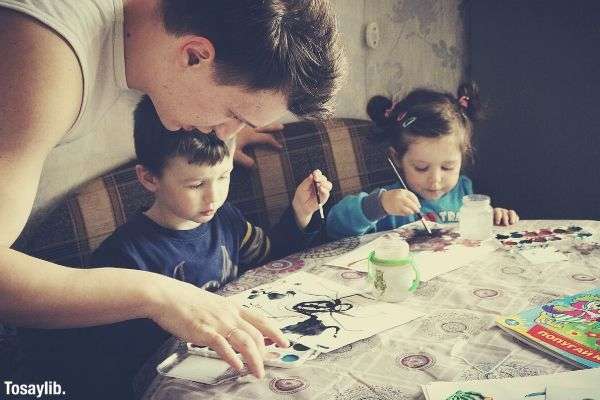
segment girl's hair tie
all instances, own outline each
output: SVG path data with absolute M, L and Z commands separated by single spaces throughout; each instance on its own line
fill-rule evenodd
M 469 104 L 470 98 L 470 97 L 462 95 L 458 100 L 458 102 L 462 108 L 467 109 Z
M 384 114 L 385 118 L 389 118 L 392 112 L 397 104 L 397 102 L 393 102 L 391 106 L 384 111 Z
M 396 120 L 399 124 L 401 121 L 401 126 L 404 128 L 406 128 L 416 121 L 416 117 L 414 117 L 406 118 L 407 114 L 407 112 L 403 112 L 399 114 Z

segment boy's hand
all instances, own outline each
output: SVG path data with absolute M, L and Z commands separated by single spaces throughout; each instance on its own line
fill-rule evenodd
M 519 221 L 519 217 L 517 213 L 513 210 L 509 210 L 502 208 L 493 208 L 494 215 L 494 225 L 511 225 L 516 223 Z
M 418 213 L 421 207 L 420 203 L 416 195 L 410 191 L 403 189 L 394 189 L 392 190 L 384 191 L 379 198 L 382 206 L 388 215 L 393 215 L 406 216 Z
M 321 206 L 326 203 L 329 198 L 333 184 L 328 180 L 326 176 L 322 174 L 320 170 L 315 170 L 303 181 L 301 182 L 296 191 L 292 202 L 292 206 L 296 217 L 296 221 L 301 229 L 304 229 L 309 223 L 312 217 L 313 213 L 319 209 L 319 202 L 318 204 L 314 184 L 315 182 L 319 192 L 319 197 Z
M 258 128 L 256 130 L 250 127 L 244 127 L 241 131 L 237 133 L 236 140 L 236 146 L 234 154 L 234 161 L 238 164 L 244 167 L 249 168 L 253 167 L 255 163 L 254 159 L 244 152 L 245 147 L 249 145 L 258 145 L 256 144 L 266 145 L 279 150 L 283 146 L 273 137 L 272 133 L 280 131 L 285 127 L 279 123 L 274 123 L 264 127 Z

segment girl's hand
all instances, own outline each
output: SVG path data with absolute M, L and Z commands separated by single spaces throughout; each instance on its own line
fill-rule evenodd
M 519 221 L 519 217 L 517 213 L 513 210 L 509 210 L 502 208 L 494 208 L 494 225 L 511 225 L 516 223 Z
M 163 328 L 183 340 L 212 348 L 225 361 L 238 370 L 243 369 L 243 364 L 235 354 L 234 349 L 241 354 L 250 371 L 258 378 L 264 377 L 263 359 L 265 352 L 264 337 L 268 337 L 283 347 L 290 346 L 281 331 L 274 326 L 261 314 L 235 303 L 229 299 L 198 288 L 190 284 L 160 275 L 156 275 L 148 295 L 150 300 L 147 304 L 147 315 Z
M 319 204 L 316 197 L 314 184 L 315 182 L 319 192 L 319 197 L 321 206 L 327 202 L 333 185 L 320 170 L 315 170 L 303 181 L 300 184 L 296 190 L 292 204 L 298 226 L 303 229 L 308 225 L 312 217 L 313 213 L 319 209 Z
M 421 207 L 419 200 L 415 194 L 405 189 L 395 189 L 391 190 L 385 191 L 381 194 L 380 200 L 381 204 L 388 215 L 406 216 L 418 213 Z

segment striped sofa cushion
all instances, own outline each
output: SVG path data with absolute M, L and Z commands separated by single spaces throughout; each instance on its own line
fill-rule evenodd
M 232 176 L 229 200 L 239 208 L 250 221 L 261 226 L 271 226 L 291 202 L 297 185 L 315 168 L 321 169 L 333 183 L 333 191 L 326 209 L 346 195 L 362 190 L 368 190 L 392 182 L 393 175 L 385 163 L 385 145 L 374 139 L 372 122 L 356 119 L 333 119 L 323 122 L 296 122 L 287 124 L 278 137 L 283 145 L 282 151 L 258 147 L 251 150 L 256 160 L 256 168 L 250 169 L 236 168 Z M 128 163 L 82 186 L 77 192 L 65 199 L 45 221 L 43 225 L 35 228 L 26 243 L 26 252 L 37 257 L 67 265 L 76 266 L 87 265 L 91 252 L 117 227 L 138 211 L 148 207 L 152 201 L 151 196 L 137 181 L 133 163 Z

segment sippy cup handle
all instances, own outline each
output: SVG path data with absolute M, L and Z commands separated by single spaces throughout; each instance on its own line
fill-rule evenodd
M 418 270 L 415 265 L 414 261 L 411 256 L 410 259 L 410 263 L 413 270 L 415 274 L 415 278 L 413 281 L 413 283 L 409 289 L 408 288 L 409 292 L 414 292 L 418 287 L 421 281 L 420 280 L 420 274 Z

